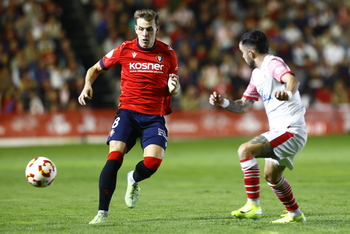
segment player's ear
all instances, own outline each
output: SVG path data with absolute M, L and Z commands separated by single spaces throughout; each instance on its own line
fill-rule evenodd
M 254 50 L 248 50 L 248 54 L 254 59 L 256 56 L 256 54 Z

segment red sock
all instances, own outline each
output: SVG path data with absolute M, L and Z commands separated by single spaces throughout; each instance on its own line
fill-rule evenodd
M 149 169 L 153 170 L 157 170 L 161 164 L 162 160 L 162 159 L 157 158 L 153 157 L 144 157 L 144 165 Z
M 122 166 L 124 156 L 125 155 L 118 151 L 112 151 L 108 154 L 107 161 L 112 160 L 117 160 Z
M 250 159 L 240 160 L 241 167 L 244 174 L 244 181 L 246 193 L 248 198 L 251 199 L 256 199 L 260 198 L 260 171 L 259 166 L 256 159 L 254 158 L 248 158 Z
M 108 154 L 108 155 L 106 163 L 102 170 L 100 175 L 99 186 L 99 190 L 100 194 L 99 199 L 99 210 L 101 210 L 108 211 L 110 202 L 112 198 L 112 196 L 115 190 L 116 186 L 117 173 L 121 166 L 123 161 L 123 155 L 121 152 L 117 151 L 113 151 Z
M 148 178 L 154 174 L 156 172 L 160 165 L 162 161 L 162 159 L 160 159 L 153 157 L 144 157 L 144 160 L 139 162 L 136 166 L 133 174 L 134 180 L 137 182 L 141 181 Z
M 287 211 L 293 211 L 298 209 L 299 208 L 298 204 L 295 199 L 293 193 L 292 189 L 288 181 L 283 177 L 279 183 L 275 184 L 268 183 L 273 191 L 274 191 L 276 195 L 283 204 L 286 207 Z

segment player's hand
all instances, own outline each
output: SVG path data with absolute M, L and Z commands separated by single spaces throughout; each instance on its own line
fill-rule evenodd
M 281 101 L 285 101 L 289 100 L 289 98 L 288 93 L 284 90 L 282 91 L 276 91 L 274 97 L 275 95 L 276 99 L 280 100 Z
M 223 104 L 224 100 L 224 99 L 221 95 L 214 91 L 210 96 L 209 98 L 209 102 L 211 105 L 220 106 Z
M 84 88 L 78 98 L 78 102 L 82 105 L 86 105 L 85 99 L 87 99 L 91 100 L 93 96 L 93 92 L 92 87 L 84 87 Z
M 173 95 L 178 93 L 180 86 L 179 77 L 175 74 L 171 74 L 169 75 L 168 84 L 168 88 L 170 93 L 173 94 Z

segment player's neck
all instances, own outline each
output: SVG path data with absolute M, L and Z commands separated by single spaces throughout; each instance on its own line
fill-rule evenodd
M 258 55 L 255 59 L 256 67 L 260 69 L 263 62 L 265 58 L 268 54 L 260 54 L 262 55 Z

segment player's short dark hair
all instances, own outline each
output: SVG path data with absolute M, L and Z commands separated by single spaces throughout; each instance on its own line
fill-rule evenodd
M 240 41 L 242 44 L 243 45 L 247 47 L 250 47 L 258 52 L 258 53 L 263 54 L 268 53 L 269 47 L 269 45 L 268 40 L 266 36 L 262 31 L 256 30 L 251 30 L 253 31 L 249 31 L 243 34 Z
M 137 19 L 141 18 L 147 21 L 150 21 L 155 20 L 156 25 L 158 26 L 159 24 L 159 16 L 158 12 L 156 12 L 150 9 L 143 9 L 135 11 L 134 16 L 135 21 L 137 21 Z

